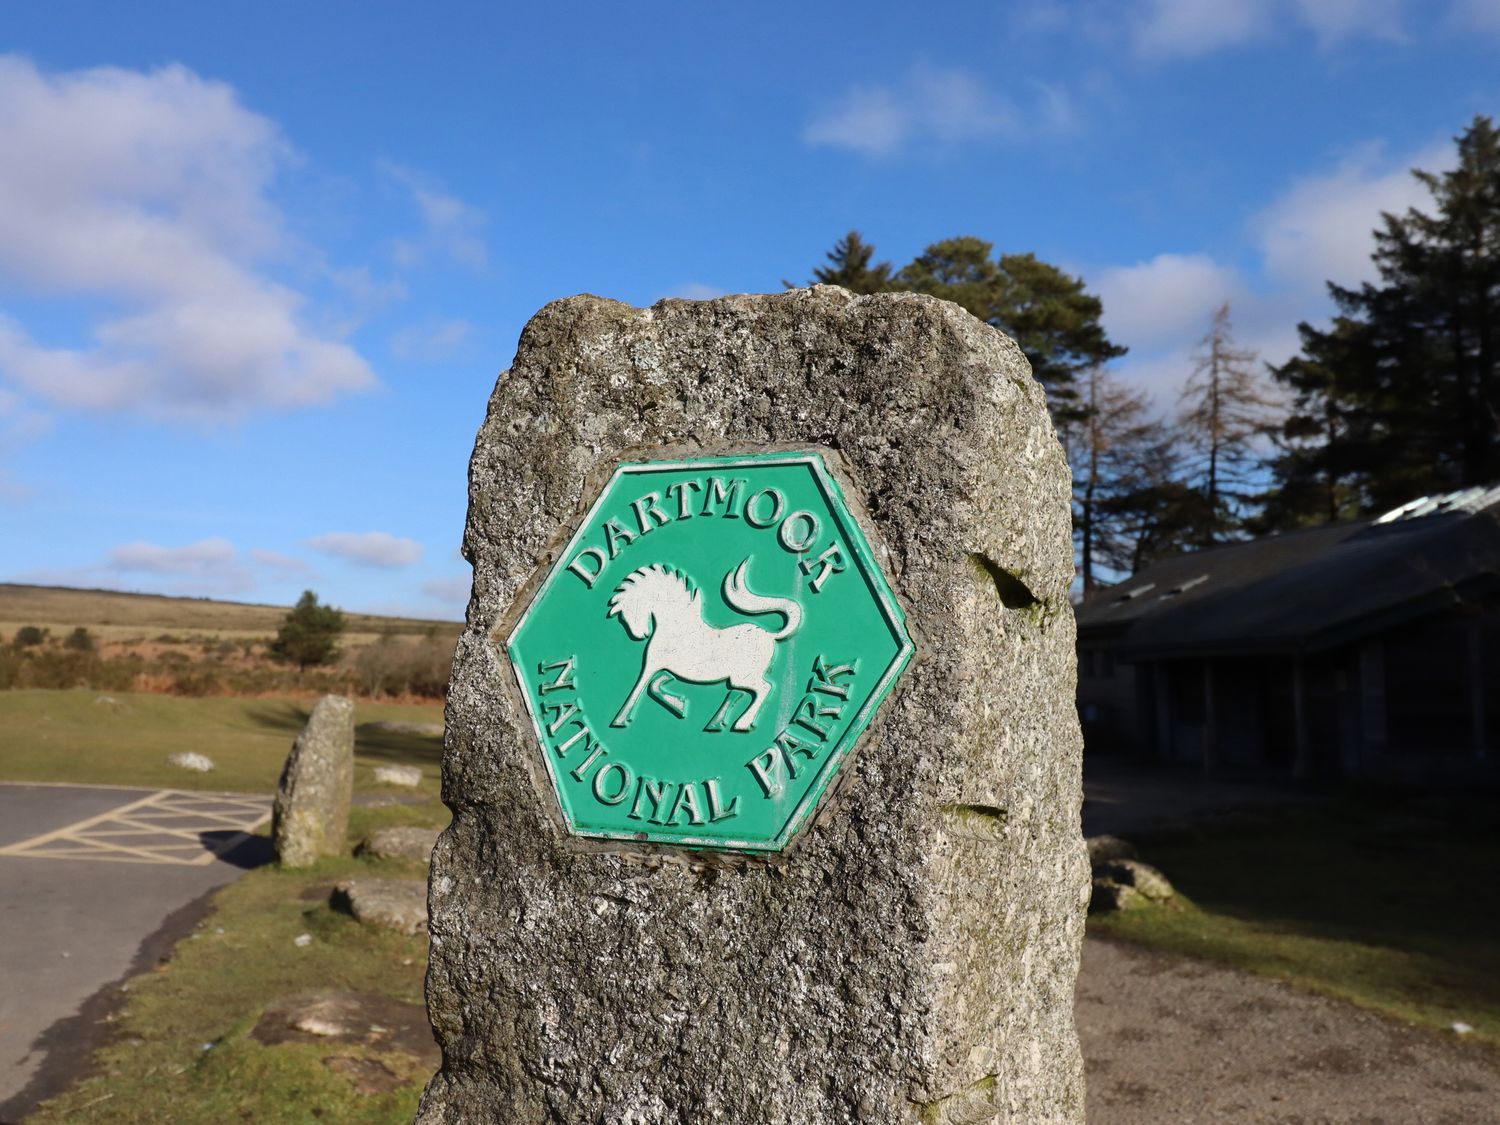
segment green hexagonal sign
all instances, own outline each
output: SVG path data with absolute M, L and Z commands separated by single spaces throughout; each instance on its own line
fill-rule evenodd
M 836 479 L 819 453 L 810 451 L 624 463 L 617 468 L 508 639 L 508 651 L 567 830 L 580 836 L 749 852 L 779 852 L 810 821 L 842 763 L 914 653 L 904 616 Z

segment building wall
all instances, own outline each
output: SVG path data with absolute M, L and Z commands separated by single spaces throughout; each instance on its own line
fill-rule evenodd
M 1129 755 L 1176 765 L 1196 765 L 1216 773 L 1360 779 L 1401 784 L 1500 784 L 1500 603 L 1441 614 L 1341 648 L 1298 659 L 1288 654 L 1129 663 L 1114 657 L 1111 642 L 1084 642 L 1080 649 L 1079 705 L 1087 753 Z M 1301 676 L 1300 754 L 1296 679 Z
M 1140 756 L 1145 749 L 1137 700 L 1137 666 L 1116 659 L 1112 646 L 1083 644 L 1079 650 L 1078 707 L 1087 753 Z

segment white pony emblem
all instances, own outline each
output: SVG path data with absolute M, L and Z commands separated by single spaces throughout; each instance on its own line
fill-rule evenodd
M 661 692 L 658 682 L 670 676 L 693 684 L 727 683 L 726 699 L 704 729 L 721 732 L 736 689 L 752 696 L 751 702 L 731 727 L 736 732 L 750 731 L 771 689 L 768 677 L 776 643 L 795 635 L 802 622 L 802 608 L 792 599 L 757 595 L 744 584 L 748 557 L 724 578 L 722 592 L 727 605 L 746 616 L 777 612 L 786 619 L 783 628 L 774 633 L 756 624 L 739 624 L 720 629 L 706 623 L 702 618 L 701 591 L 691 587 L 686 576 L 656 563 L 633 571 L 618 586 L 609 600 L 607 617 L 619 617 L 632 640 L 648 640 L 640 677 L 610 726 L 626 727 L 642 692 L 651 686 L 652 696 L 681 718 L 685 713 L 685 701 Z

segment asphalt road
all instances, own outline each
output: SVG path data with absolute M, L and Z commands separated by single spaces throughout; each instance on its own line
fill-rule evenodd
M 220 798 L 167 791 L 0 783 L 0 1122 L 12 1122 L 65 1081 L 93 1043 L 86 1004 L 106 986 L 149 966 L 195 923 L 204 897 L 265 856 L 243 834 L 270 804 L 270 798 Z

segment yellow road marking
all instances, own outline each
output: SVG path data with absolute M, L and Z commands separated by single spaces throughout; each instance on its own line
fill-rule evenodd
M 204 866 L 250 837 L 250 833 L 271 817 L 270 801 L 223 795 L 160 790 L 101 814 L 1 848 L 0 856 L 23 856 L 31 858 L 76 859 Z M 196 822 L 168 825 L 153 821 L 159 819 Z M 223 839 L 203 838 L 207 833 L 223 834 Z

